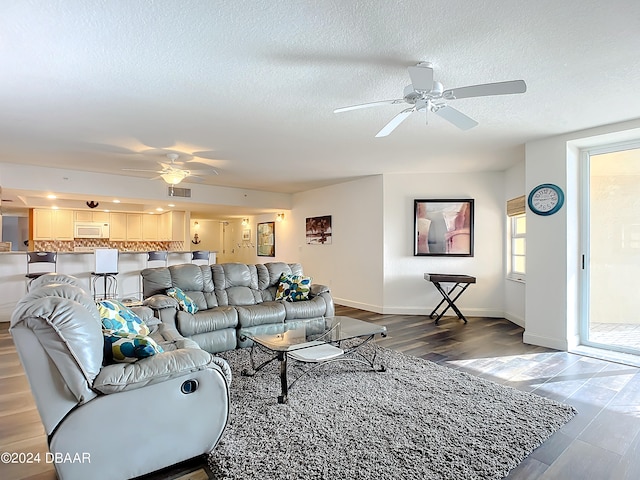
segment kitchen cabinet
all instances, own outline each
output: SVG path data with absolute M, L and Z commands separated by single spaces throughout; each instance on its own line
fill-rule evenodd
M 171 221 L 170 230 L 171 232 L 169 240 L 176 242 L 185 242 L 185 212 L 180 211 L 176 212 L 171 212 Z
M 185 212 L 168 212 L 163 214 L 158 217 L 158 240 L 165 241 L 184 242 L 185 238 Z
M 75 211 L 74 214 L 74 220 L 77 222 L 92 222 L 92 212 L 88 211 Z
M 53 210 L 39 209 L 33 209 L 33 240 L 48 240 L 53 239 Z
M 54 210 L 53 213 L 52 223 L 53 231 L 53 237 L 58 240 L 70 241 L 74 240 L 74 233 L 73 210 Z
M 69 210 L 37 209 L 33 209 L 33 240 L 62 240 L 69 241 L 74 239 L 73 211 Z
M 110 232 L 110 236 L 109 240 L 114 241 L 123 241 L 127 240 L 127 213 L 109 213 Z
M 143 239 L 142 218 L 142 214 L 126 214 L 126 241 L 142 241 Z
M 170 212 L 162 214 L 158 217 L 158 239 L 161 241 L 170 241 Z
M 154 241 L 158 240 L 158 216 L 154 214 L 142 214 L 142 239 L 145 241 Z
M 106 223 L 110 223 L 110 216 L 109 212 L 99 211 L 74 211 L 74 222 Z

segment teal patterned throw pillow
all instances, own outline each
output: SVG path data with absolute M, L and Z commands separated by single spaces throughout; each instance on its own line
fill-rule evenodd
M 284 300 L 292 302 L 307 300 L 309 299 L 310 287 L 312 279 L 301 275 L 289 275 L 281 274 L 280 281 L 276 294 L 276 300 Z
M 102 323 L 103 330 L 110 330 L 118 332 L 142 335 L 148 335 L 150 331 L 149 327 L 129 308 L 125 306 L 120 302 L 115 300 L 104 300 L 97 304 Z
M 183 290 L 177 287 L 172 287 L 167 290 L 166 293 L 169 296 L 175 299 L 178 303 L 181 309 L 182 310 L 192 314 L 196 313 L 198 310 L 198 306 L 190 297 L 185 294 Z
M 149 357 L 164 351 L 152 338 L 147 336 L 114 331 L 112 330 L 103 330 L 104 342 L 104 357 L 107 364 L 114 362 L 123 363 L 132 363 L 140 359 Z

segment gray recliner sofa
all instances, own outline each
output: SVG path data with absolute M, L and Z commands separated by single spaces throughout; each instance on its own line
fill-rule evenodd
M 228 423 L 230 370 L 225 361 L 200 349 L 195 342 L 184 338 L 170 325 L 162 324 L 146 306 L 134 310 L 151 330 L 150 335 L 165 351 L 130 363 L 104 364 L 102 323 L 95 302 L 72 276 L 47 274 L 34 281 L 28 294 L 18 302 L 11 319 L 10 331 L 33 393 L 48 440 L 50 452 L 60 479 L 125 479 L 140 476 L 212 451 Z
M 328 286 L 311 284 L 309 300 L 292 302 L 275 299 L 281 275 L 304 275 L 300 263 L 271 262 L 263 264 L 230 263 L 207 265 L 186 264 L 146 269 L 141 272 L 143 280 L 143 294 L 146 304 L 155 310 L 162 321 L 175 326 L 181 335 L 193 340 L 204 350 L 214 353 L 252 345 L 243 333 L 275 333 L 275 326 L 295 320 L 309 320 L 332 316 L 336 313 Z M 176 301 L 164 294 L 170 287 L 178 287 L 198 305 L 198 311 L 194 314 L 180 310 Z

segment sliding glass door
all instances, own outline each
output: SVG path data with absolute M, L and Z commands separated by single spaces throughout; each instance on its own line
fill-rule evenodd
M 583 312 L 580 331 L 581 344 L 622 352 L 640 354 L 640 142 L 587 151 L 583 158 L 583 253 Z

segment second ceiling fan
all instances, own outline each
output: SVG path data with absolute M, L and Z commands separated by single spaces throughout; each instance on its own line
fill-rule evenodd
M 407 68 L 412 83 L 405 87 L 402 99 L 384 100 L 334 109 L 334 114 L 358 109 L 381 106 L 391 104 L 400 104 L 405 103 L 411 105 L 391 119 L 375 136 L 382 137 L 389 135 L 407 118 L 414 112 L 432 112 L 448 121 L 462 130 L 467 130 L 476 126 L 478 122 L 456 109 L 448 105 L 447 101 L 466 98 L 512 94 L 526 93 L 526 83 L 522 80 L 517 80 L 467 86 L 444 90 L 443 85 L 433 79 L 433 68 L 431 63 L 423 62 Z
M 204 175 L 218 175 L 218 172 L 212 168 L 205 170 L 194 170 L 183 168 L 185 164 L 179 161 L 178 162 L 179 154 L 175 153 L 167 153 L 166 156 L 169 160 L 169 163 L 163 162 L 158 162 L 162 168 L 159 170 L 154 170 L 134 169 L 126 168 L 121 170 L 127 171 L 148 172 L 152 172 L 158 174 L 153 179 L 162 178 L 167 184 L 176 185 L 188 177 L 195 178 L 200 178 Z M 199 162 L 196 160 L 191 160 L 194 162 Z

